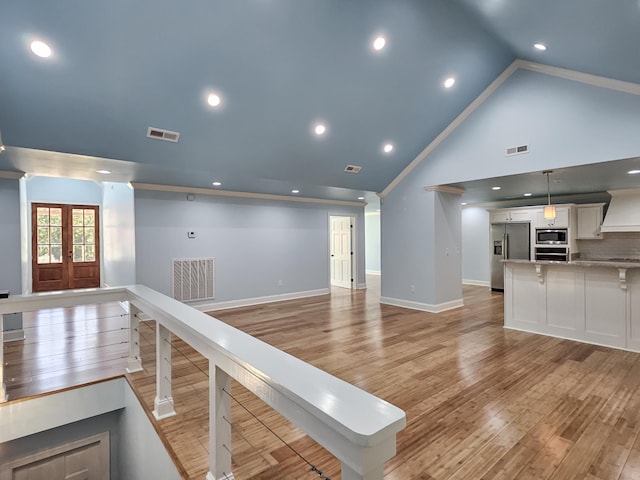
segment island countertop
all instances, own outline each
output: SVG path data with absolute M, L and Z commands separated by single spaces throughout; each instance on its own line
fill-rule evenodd
M 640 260 L 609 260 L 587 259 L 578 259 L 565 262 L 559 261 L 538 260 L 534 261 L 521 259 L 504 259 L 502 263 L 524 264 L 541 265 L 545 265 L 581 267 L 608 267 L 615 268 L 636 269 L 640 268 Z

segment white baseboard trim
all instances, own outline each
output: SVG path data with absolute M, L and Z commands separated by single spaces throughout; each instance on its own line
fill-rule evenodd
M 242 307 L 282 301 L 298 299 L 323 295 L 330 294 L 330 289 L 328 288 L 320 289 L 268 296 L 243 299 L 220 302 L 214 302 L 205 304 L 191 305 L 195 308 L 203 312 L 208 312 Z
M 380 297 L 380 303 L 390 305 L 412 309 L 432 313 L 438 313 L 464 306 L 463 299 L 459 299 L 439 304 L 429 304 L 400 299 L 385 297 Z
M 357 283 L 356 286 L 356 290 L 363 290 L 367 288 L 366 283 Z
M 3 334 L 3 342 L 5 343 L 9 342 L 25 340 L 25 336 L 24 331 L 23 329 L 15 329 L 17 330 L 12 330 L 4 331 Z
M 381 275 L 381 271 L 379 270 L 371 270 L 367 269 L 366 272 L 367 275 Z
M 463 285 L 467 285 L 484 286 L 489 287 L 491 282 L 487 281 L 477 280 L 467 279 L 463 279 L 462 281 Z
M 216 479 L 214 475 L 210 472 L 208 472 L 205 480 L 235 480 L 234 474 L 230 473 L 224 473 L 224 477 L 220 477 L 219 479 Z

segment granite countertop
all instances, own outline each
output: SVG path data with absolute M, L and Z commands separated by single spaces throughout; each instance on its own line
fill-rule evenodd
M 608 267 L 617 268 L 640 269 L 640 260 L 630 259 L 611 259 L 607 260 L 603 259 L 577 259 L 566 262 L 560 261 L 546 261 L 542 260 L 538 261 L 533 261 L 521 259 L 509 259 L 501 261 L 505 263 L 524 264 L 557 265 L 575 266 L 584 267 Z

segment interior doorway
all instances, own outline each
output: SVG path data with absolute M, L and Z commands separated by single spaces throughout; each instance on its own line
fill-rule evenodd
M 349 216 L 330 216 L 330 285 L 350 289 L 354 287 L 353 262 L 354 258 L 353 239 L 353 219 Z
M 92 205 L 74 205 L 39 203 L 32 203 L 32 292 L 39 292 L 79 288 L 100 287 L 99 207 Z

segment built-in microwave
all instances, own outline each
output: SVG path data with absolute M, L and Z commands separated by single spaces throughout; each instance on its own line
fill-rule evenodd
M 568 229 L 550 229 L 547 228 L 543 229 L 536 229 L 536 244 L 541 245 L 564 245 L 568 244 Z

